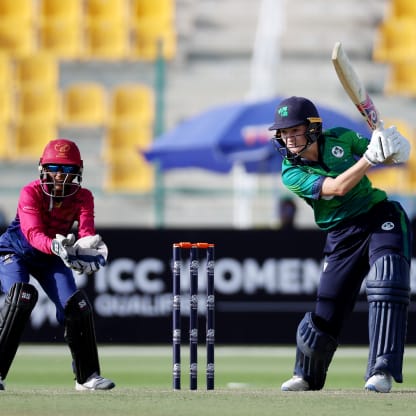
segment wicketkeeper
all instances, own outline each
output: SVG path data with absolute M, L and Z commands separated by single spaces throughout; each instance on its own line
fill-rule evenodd
M 399 203 L 388 199 L 385 192 L 373 187 L 365 173 L 373 166 L 383 164 L 397 165 L 408 161 L 411 145 L 393 126 L 386 129 L 374 131 L 370 141 L 353 131 L 340 127 L 322 131 L 322 121 L 314 104 L 306 98 L 290 97 L 281 102 L 276 109 L 274 124 L 269 128 L 276 131 L 274 142 L 282 153 L 282 180 L 285 186 L 313 208 L 316 224 L 328 233 L 324 250 L 325 257 L 318 287 L 315 311 L 306 313 L 298 327 L 296 336 L 297 346 L 293 377 L 282 384 L 282 391 L 320 390 L 324 387 L 327 371 L 338 345 L 338 339 L 345 319 L 351 314 L 364 279 L 369 307 L 369 350 L 368 363 L 365 379 L 365 390 L 387 393 L 392 389 L 392 380 L 402 383 L 402 369 L 410 290 L 411 230 L 408 217 Z
M 108 251 L 106 245 L 95 231 L 94 218 L 94 205 L 92 193 L 87 189 L 81 187 L 83 164 L 79 149 L 75 143 L 66 139 L 59 139 L 48 142 L 39 161 L 39 170 L 40 178 L 28 184 L 21 190 L 16 216 L 0 239 L 0 275 L 1 291 L 6 294 L 5 302 L 0 311 L 0 391 L 5 389 L 4 383 L 20 342 L 22 332 L 37 301 L 38 295 L 36 288 L 28 281 L 32 275 L 55 305 L 57 321 L 65 328 L 64 336 L 72 355 L 76 390 L 111 390 L 115 385 L 112 381 L 101 376 L 95 333 L 92 308 L 85 294 L 76 285 L 73 272 L 90 274 L 96 271 L 106 263 Z M 74 224 L 77 223 L 78 241 L 73 233 Z

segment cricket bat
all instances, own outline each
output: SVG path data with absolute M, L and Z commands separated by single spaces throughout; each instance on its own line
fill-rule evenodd
M 357 74 L 342 46 L 341 42 L 336 42 L 333 48 L 332 55 L 332 61 L 339 79 L 345 90 L 369 126 L 371 130 L 375 130 L 377 128 L 382 128 L 382 122 L 380 119 L 380 115 L 374 103 L 368 93 L 362 81 Z

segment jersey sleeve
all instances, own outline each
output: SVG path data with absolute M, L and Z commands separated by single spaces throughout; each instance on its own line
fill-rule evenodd
M 78 228 L 78 234 L 79 238 L 95 234 L 94 208 L 94 201 L 92 193 L 88 189 L 83 188 L 80 200 L 78 202 L 79 209 Z
M 282 175 L 282 180 L 284 185 L 291 191 L 300 197 L 306 199 L 319 199 L 321 191 L 323 181 L 325 180 L 325 176 L 320 175 L 320 174 L 307 172 L 305 169 L 299 166 L 294 166 L 283 170 Z
M 354 154 L 361 157 L 365 152 L 367 149 L 369 143 L 369 139 L 363 136 L 358 133 L 351 131 L 350 130 L 351 142 L 351 149 L 353 153 Z
M 28 186 L 23 188 L 20 194 L 17 210 L 20 222 L 21 231 L 31 246 L 42 252 L 49 254 L 52 254 L 51 247 L 52 238 L 47 235 L 47 225 L 43 222 L 41 200 L 38 196 L 37 191 L 32 187 Z

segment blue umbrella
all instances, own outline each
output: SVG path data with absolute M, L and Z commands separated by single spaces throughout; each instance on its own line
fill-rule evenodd
M 172 169 L 196 167 L 213 171 L 226 173 L 230 171 L 235 163 L 242 163 L 248 173 L 272 173 L 280 170 L 280 154 L 276 150 L 270 140 L 274 133 L 267 129 L 273 122 L 274 113 L 278 104 L 283 100 L 280 96 L 270 100 L 255 102 L 241 102 L 212 108 L 179 124 L 175 128 L 156 138 L 150 147 L 144 153 L 147 160 L 158 162 L 161 170 L 166 171 Z M 317 104 L 318 110 L 323 120 L 323 129 L 340 126 L 352 129 L 365 136 L 368 136 L 368 128 L 364 121 L 355 121 L 339 112 Z

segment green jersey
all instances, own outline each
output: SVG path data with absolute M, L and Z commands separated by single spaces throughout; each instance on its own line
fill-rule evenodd
M 323 230 L 328 230 L 338 225 L 344 221 L 368 211 L 377 203 L 387 198 L 386 192 L 372 187 L 370 180 L 365 175 L 356 186 L 343 196 L 321 197 L 321 188 L 325 177 L 336 177 L 356 163 L 358 157 L 362 156 L 368 147 L 368 139 L 351 130 L 339 127 L 325 131 L 318 141 L 320 158 L 318 162 L 302 160 L 291 161 L 285 158 L 282 163 L 282 181 L 287 188 L 303 199 L 312 207 L 316 224 Z

